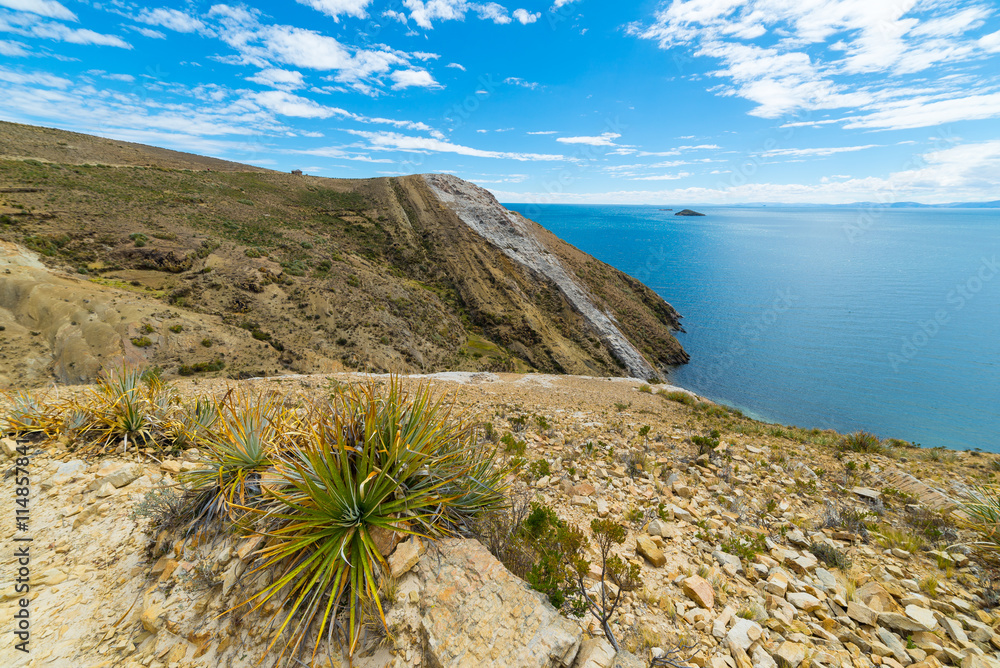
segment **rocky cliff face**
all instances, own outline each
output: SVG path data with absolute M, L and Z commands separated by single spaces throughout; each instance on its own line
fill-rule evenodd
M 0 122 L 0 237 L 2 258 L 32 258 L 35 267 L 19 265 L 0 275 L 0 321 L 8 342 L 0 356 L 0 387 L 24 387 L 52 381 L 90 381 L 104 359 L 123 354 L 168 373 L 263 375 L 359 370 L 375 372 L 488 371 L 539 371 L 605 376 L 659 377 L 671 365 L 687 362 L 687 356 L 672 334 L 680 328 L 678 313 L 644 285 L 569 245 L 532 222 L 504 209 L 488 192 L 451 176 L 341 180 L 278 173 L 145 146 Z
M 601 340 L 631 376 L 642 378 L 659 377 L 658 373 L 619 329 L 613 315 L 600 309 L 582 283 L 571 275 L 556 256 L 547 248 L 537 231 L 538 225 L 516 213 L 506 209 L 486 190 L 451 175 L 442 174 L 423 176 L 438 198 L 452 209 L 469 227 L 511 259 L 537 276 L 539 280 L 551 282 L 574 311 L 580 315 L 587 328 Z

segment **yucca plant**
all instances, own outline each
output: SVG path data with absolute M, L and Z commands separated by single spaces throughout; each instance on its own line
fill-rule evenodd
M 85 416 L 78 432 L 102 449 L 121 438 L 126 443 L 147 444 L 165 440 L 165 434 L 176 412 L 178 400 L 173 392 L 158 375 L 149 373 L 138 367 L 122 364 L 105 368 L 102 372 L 94 389 L 80 401 L 74 403 L 73 410 Z
M 4 413 L 1 433 L 20 434 L 43 434 L 50 435 L 58 430 L 59 421 L 52 407 L 41 400 L 33 393 L 20 391 L 12 394 L 6 394 L 7 401 L 10 405 Z
M 231 391 L 218 403 L 196 403 L 190 422 L 189 437 L 203 447 L 202 467 L 183 475 L 181 479 L 189 491 L 190 501 L 189 514 L 192 519 L 190 529 L 205 527 L 216 521 L 237 521 L 246 511 L 261 502 L 261 477 L 272 465 L 272 457 L 279 444 L 294 433 L 293 417 L 276 393 L 237 392 Z
M 972 543 L 971 547 L 978 549 L 983 555 L 995 560 L 1000 558 L 1000 486 L 975 486 L 967 490 L 955 515 L 959 525 L 974 532 L 979 535 L 980 540 Z
M 384 396 L 374 383 L 335 392 L 330 404 L 314 408 L 307 421 L 303 440 L 275 461 L 279 483 L 265 491 L 272 502 L 260 514 L 269 541 L 260 553 L 262 564 L 257 570 L 279 567 L 280 576 L 248 601 L 256 610 L 272 598 L 288 605 L 270 643 L 272 648 L 286 630 L 291 633 L 280 655 L 295 657 L 315 622 L 319 638 L 346 607 L 348 653 L 355 652 L 367 608 L 375 610 L 384 627 L 384 613 L 377 593 L 385 562 L 372 534 L 382 531 L 431 537 L 451 533 L 470 516 L 503 502 L 504 472 L 495 466 L 495 450 L 476 445 L 471 426 L 450 416 L 453 404 L 434 401 L 425 386 L 408 395 L 397 379 L 392 379 Z

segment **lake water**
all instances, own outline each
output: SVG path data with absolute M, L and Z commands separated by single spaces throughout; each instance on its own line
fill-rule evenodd
M 679 217 L 656 207 L 506 204 L 582 250 L 646 283 L 681 313 L 686 332 L 677 335 L 692 361 L 672 372 L 670 381 L 766 421 L 847 431 L 862 429 L 931 447 L 1000 451 L 1000 266 L 1000 209 L 881 209 L 734 207 L 697 207 L 706 217 Z

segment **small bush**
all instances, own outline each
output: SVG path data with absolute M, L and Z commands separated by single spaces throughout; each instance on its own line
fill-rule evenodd
M 261 249 L 257 248 L 247 248 L 244 252 L 246 257 L 254 259 L 264 257 L 265 253 Z
M 201 344 L 203 347 L 210 348 L 213 344 L 213 340 L 209 338 L 205 338 L 201 340 Z
M 829 567 L 836 567 L 845 571 L 851 566 L 851 561 L 844 552 L 827 543 L 818 543 L 814 542 L 809 547 L 810 552 Z
M 731 554 L 749 562 L 753 561 L 754 557 L 758 554 L 767 552 L 766 539 L 764 535 L 753 533 L 748 533 L 738 536 L 733 536 L 726 540 L 721 545 L 722 551 Z
M 131 342 L 134 346 L 142 348 L 151 346 L 152 342 L 149 338 L 145 336 L 135 337 L 131 338 Z
M 129 239 L 133 241 L 134 245 L 137 247 L 142 247 L 146 245 L 149 241 L 149 237 L 142 233 L 133 233 L 129 235 Z
M 528 470 L 530 476 L 534 479 L 539 479 L 545 476 L 551 475 L 551 470 L 549 462 L 545 459 L 540 459 L 530 463 Z
M 844 437 L 844 438 L 839 446 L 839 450 L 846 451 L 875 454 L 879 454 L 884 452 L 884 448 L 880 439 L 875 435 L 869 432 L 862 431 L 858 431 Z
M 884 526 L 880 531 L 877 537 L 877 542 L 884 547 L 889 548 L 899 548 L 911 553 L 917 553 L 925 546 L 926 542 L 922 536 L 912 531 L 908 531 L 904 529 L 899 529 L 889 526 Z
M 174 324 L 176 325 L 173 325 L 168 328 L 170 332 L 177 333 L 181 333 L 183 330 L 183 326 L 179 324 Z
M 668 400 L 683 404 L 689 406 L 694 406 L 696 402 L 695 398 L 686 392 L 678 391 L 667 392 L 662 390 L 656 393 Z
M 500 439 L 505 454 L 519 456 L 523 456 L 526 450 L 526 442 L 515 439 L 512 434 L 509 433 Z
M 140 328 L 141 333 L 145 334 L 149 334 L 155 332 L 155 328 L 151 325 L 145 322 Z

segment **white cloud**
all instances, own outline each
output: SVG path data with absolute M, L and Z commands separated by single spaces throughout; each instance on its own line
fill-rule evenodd
M 764 157 L 795 157 L 814 156 L 823 157 L 841 153 L 859 151 L 882 146 L 875 144 L 841 147 L 805 148 L 794 148 L 774 149 L 766 151 L 761 154 Z
M 145 7 L 135 18 L 139 22 L 166 28 L 177 32 L 186 33 L 194 32 L 204 28 L 204 23 L 200 20 L 176 9 L 166 8 L 149 9 Z
M 262 106 L 267 109 L 281 115 L 303 118 L 328 118 L 335 115 L 344 116 L 349 114 L 345 110 L 321 105 L 312 100 L 285 91 L 274 90 L 253 93 L 250 97 Z
M 453 153 L 466 156 L 524 161 L 558 161 L 565 159 L 560 155 L 489 151 L 455 144 L 438 138 L 417 137 L 391 132 L 373 132 L 353 130 L 348 130 L 349 133 L 366 139 L 373 148 L 387 150 L 397 150 L 415 152 L 434 152 Z
M 392 90 L 399 90 L 411 87 L 434 88 L 440 88 L 440 86 L 426 70 L 412 69 L 406 70 L 398 70 L 390 74 L 389 78 L 394 82 L 392 86 Z
M 536 82 L 531 82 L 518 77 L 508 77 L 503 80 L 504 84 L 526 88 L 530 90 L 534 90 L 540 87 L 542 85 Z
M 104 34 L 87 29 L 71 28 L 61 23 L 43 20 L 33 14 L 20 14 L 2 13 L 0 17 L 0 32 L 8 32 L 24 36 L 29 36 L 82 45 L 114 46 L 119 48 L 132 49 L 132 46 L 117 36 Z
M 398 75 L 393 79 L 398 89 L 407 85 L 437 85 L 429 75 L 417 75 L 412 73 L 423 71 L 411 69 L 408 55 L 384 46 L 377 49 L 351 49 L 334 38 L 316 31 L 293 26 L 261 24 L 256 13 L 241 7 L 214 5 L 209 13 L 221 22 L 219 33 L 222 40 L 237 51 L 237 56 L 223 58 L 224 62 L 253 65 L 265 69 L 278 63 L 299 68 L 336 72 L 326 80 L 344 84 L 366 94 L 377 94 L 380 80 L 399 68 L 408 73 Z
M 979 39 L 979 44 L 981 48 L 990 53 L 996 53 L 1000 52 L 1000 30 L 989 34 Z
M 727 203 L 767 202 L 772 203 L 822 203 L 841 204 L 855 202 L 890 203 L 904 201 L 939 203 L 962 201 L 987 201 L 997 199 L 996 183 L 1000 182 L 1000 140 L 957 145 L 930 152 L 916 158 L 917 167 L 895 172 L 884 178 L 875 177 L 853 178 L 840 175 L 813 183 L 747 183 L 740 185 L 730 185 L 721 180 L 716 187 L 698 187 L 653 191 L 616 191 L 596 193 L 534 193 L 492 192 L 502 201 L 585 203 L 607 203 L 650 204 L 696 202 Z
M 0 40 L 0 54 L 9 57 L 22 57 L 30 55 L 30 51 L 28 51 L 26 45 L 18 42 L 4 40 Z
M 125 28 L 138 33 L 148 38 L 157 39 L 166 39 L 166 35 L 159 31 L 139 26 L 130 26 L 126 25 Z
M 367 16 L 365 10 L 372 0 L 296 0 L 299 4 L 303 4 L 334 18 L 335 21 L 339 20 L 339 16 L 344 15 L 353 16 L 359 18 L 364 18 Z
M 433 27 L 432 20 L 464 20 L 465 14 L 468 10 L 468 3 L 462 0 L 408 0 L 403 0 L 403 5 L 410 10 L 410 17 L 422 28 L 429 29 Z
M 597 136 L 558 137 L 555 141 L 566 144 L 581 144 L 593 146 L 615 146 L 614 140 L 620 137 L 619 133 L 607 132 Z
M 302 88 L 305 84 L 303 76 L 301 72 L 277 68 L 267 68 L 250 77 L 246 80 L 282 90 L 291 90 Z
M 1000 117 L 1000 92 L 982 95 L 967 95 L 932 102 L 921 99 L 909 100 L 887 104 L 872 113 L 848 119 L 844 126 L 845 129 L 859 128 L 876 129 L 906 129 L 932 126 L 966 120 L 976 120 Z
M 525 134 L 532 135 L 547 135 L 558 134 L 558 131 L 550 130 L 545 131 L 529 131 Z
M 557 10 L 564 6 L 569 5 L 579 0 L 555 0 L 552 6 L 551 11 Z
M 541 16 L 540 12 L 531 13 L 524 9 L 518 8 L 513 11 L 512 15 L 514 19 L 525 25 L 535 23 Z
M 452 62 L 446 65 L 447 68 L 452 68 L 457 69 L 461 71 L 466 71 L 466 68 L 462 65 L 461 64 Z
M 77 17 L 74 13 L 58 2 L 54 0 L 0 0 L 0 6 L 9 8 L 18 11 L 30 12 L 42 16 L 49 18 L 72 21 L 78 21 Z
M 640 181 L 650 181 L 673 180 L 677 180 L 692 175 L 688 172 L 681 172 L 673 174 L 664 174 L 648 176 L 635 177 L 631 177 L 631 180 Z
M 1000 52 L 1000 33 L 978 34 L 996 10 L 978 0 L 955 0 L 945 3 L 909 1 L 895 2 L 852 0 L 675 0 L 660 7 L 651 23 L 629 25 L 629 33 L 657 42 L 662 47 L 716 60 L 720 66 L 707 74 L 723 82 L 709 89 L 719 95 L 741 97 L 756 104 L 749 113 L 768 119 L 797 113 L 834 109 L 851 109 L 849 120 L 873 113 L 873 123 L 890 114 L 892 104 L 908 108 L 937 102 L 941 96 L 957 100 L 967 95 L 993 93 L 996 67 L 987 54 Z M 969 114 L 947 114 L 957 120 L 983 118 L 983 107 L 969 109 Z M 924 112 L 912 108 L 911 118 L 936 118 L 941 107 Z M 910 76 L 920 73 L 923 97 L 908 86 Z M 951 75 L 960 74 L 964 81 L 953 80 Z
M 470 4 L 469 7 L 473 9 L 478 15 L 480 19 L 486 20 L 490 20 L 498 24 L 509 24 L 512 20 L 503 6 L 495 2 L 490 2 L 484 5 L 480 5 Z
M 504 6 L 496 2 L 475 3 L 464 0 L 403 0 L 403 6 L 410 11 L 409 17 L 420 27 L 426 29 L 432 29 L 434 21 L 464 20 L 469 11 L 475 13 L 479 19 L 491 21 L 497 24 L 504 25 L 517 21 L 523 24 L 533 23 L 540 17 L 540 13 L 531 13 L 523 9 L 514 10 L 513 19 Z M 402 22 L 406 22 L 406 16 L 390 9 L 383 14 Z

